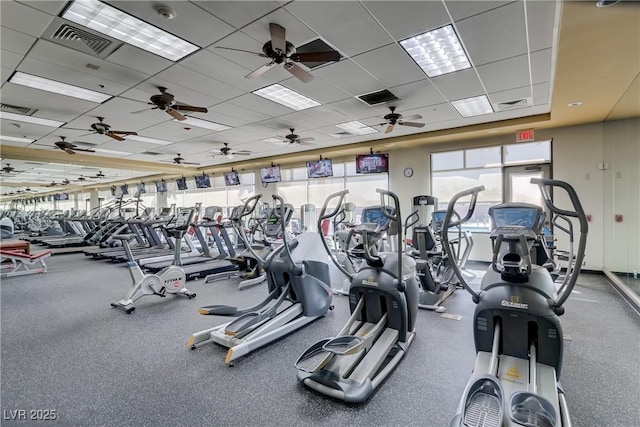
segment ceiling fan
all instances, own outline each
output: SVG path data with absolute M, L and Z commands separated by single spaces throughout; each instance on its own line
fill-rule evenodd
M 270 23 L 269 26 L 271 39 L 264 44 L 261 53 L 219 46 L 217 48 L 237 51 L 249 53 L 272 60 L 244 77 L 247 78 L 253 78 L 261 75 L 276 64 L 283 64 L 285 70 L 304 82 L 308 82 L 314 78 L 309 72 L 309 68 L 299 62 L 316 62 L 339 61 L 341 56 L 339 52 L 335 51 L 315 52 L 303 52 L 297 53 L 294 45 L 286 40 L 285 34 L 286 32 L 285 28 L 275 23 Z
M 224 156 L 231 159 L 236 155 L 249 155 L 253 152 L 246 150 L 235 151 L 228 147 L 228 143 L 224 143 L 224 146 L 220 149 L 218 153 L 215 153 L 213 157 Z
M 160 94 L 157 94 L 150 97 L 150 105 L 155 105 L 150 109 L 159 109 L 165 111 L 177 120 L 181 121 L 186 120 L 186 117 L 178 111 L 186 111 L 207 113 L 208 109 L 204 107 L 198 107 L 180 103 L 174 100 L 174 95 L 167 92 L 165 87 L 158 87 Z M 138 111 L 131 113 L 134 114 L 141 113 L 147 109 Z
M 294 129 L 290 127 L 290 134 L 282 136 L 277 136 L 283 140 L 279 141 L 273 141 L 277 143 L 288 144 L 292 144 L 296 143 L 302 145 L 318 145 L 310 141 L 314 141 L 314 137 L 306 137 L 302 138 L 298 135 L 294 133 Z
M 171 160 L 164 160 L 160 162 L 179 164 L 177 165 L 198 165 L 201 163 L 190 162 L 186 162 L 184 158 L 181 157 L 180 153 L 178 153 L 176 157 Z
M 85 177 L 82 175 L 81 175 L 73 182 L 83 182 L 88 180 L 86 179 L 91 179 L 98 178 L 96 175 L 95 177 L 89 176 L 90 177 Z M 102 176 L 104 176 L 103 174 Z
M 55 181 L 53 181 L 49 184 L 45 186 L 47 187 L 53 187 L 61 185 L 63 186 L 68 185 L 71 183 L 68 179 L 65 178 L 64 180 L 59 183 Z
M 126 139 L 119 135 L 137 135 L 137 133 L 132 131 L 125 131 L 111 130 L 111 125 L 104 123 L 104 117 L 96 117 L 99 121 L 90 125 L 91 129 L 86 129 L 95 134 L 104 135 L 119 141 L 123 141 Z M 74 129 L 77 130 L 86 130 L 84 129 Z
M 88 178 L 103 178 L 106 176 L 102 173 L 103 172 L 99 170 L 97 174 L 91 177 Z
M 11 166 L 9 165 L 11 164 L 7 163 L 6 166 L 2 167 L 2 169 L 0 169 L 1 173 L 5 174 L 20 173 L 25 171 L 21 171 L 17 170 Z
M 424 123 L 404 121 L 401 114 L 395 112 L 396 106 L 392 106 L 388 108 L 392 111 L 383 117 L 387 122 L 379 124 L 381 126 L 387 126 L 387 127 L 384 133 L 389 133 L 393 130 L 395 125 L 400 125 L 421 128 L 425 126 Z M 405 118 L 411 120 L 421 119 L 423 117 L 420 115 L 413 115 Z
M 65 140 L 66 137 L 62 136 L 60 141 L 55 142 L 55 146 L 59 149 L 64 150 L 66 153 L 71 154 L 76 154 L 76 151 L 88 152 L 95 153 L 95 151 L 90 149 L 88 149 L 78 148 L 77 145 L 71 143 Z

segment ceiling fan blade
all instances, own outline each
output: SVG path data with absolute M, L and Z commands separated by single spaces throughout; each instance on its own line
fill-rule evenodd
M 270 23 L 269 25 L 270 31 L 272 48 L 275 52 L 278 50 L 282 52 L 286 52 L 286 39 L 285 32 L 286 32 L 285 28 L 275 23 Z
M 69 148 L 65 148 L 64 151 L 68 154 L 76 154 L 74 150 L 73 152 L 73 150 Z
M 236 151 L 230 154 L 235 155 L 250 155 L 251 153 L 252 152 L 245 150 L 241 150 L 243 151 Z
M 199 107 L 183 104 L 174 104 L 171 108 L 175 110 L 184 111 L 200 112 L 204 113 L 208 113 L 208 109 L 204 107 Z
M 314 138 L 312 137 L 307 137 L 303 138 L 298 138 L 298 140 L 297 141 L 301 143 L 305 142 L 309 142 L 314 141 Z
M 186 120 L 186 117 L 179 113 L 179 112 L 172 108 L 167 108 L 165 111 L 177 120 L 181 121 Z
M 303 141 L 299 140 L 298 143 L 301 145 L 315 146 L 319 144 L 316 143 L 307 141 Z
M 119 131 L 114 130 L 108 132 L 114 134 L 127 135 L 137 135 L 137 132 L 129 131 Z
M 327 51 L 325 52 L 302 52 L 296 53 L 291 55 L 290 60 L 298 62 L 318 62 L 339 61 L 341 57 L 340 53 L 336 51 Z
M 245 76 L 245 78 L 254 78 L 262 75 L 263 74 L 274 65 L 276 64 L 273 61 L 269 63 L 264 65 Z
M 179 164 L 184 165 L 200 165 L 200 163 L 192 162 L 188 162 L 184 161 Z
M 107 136 L 118 141 L 123 141 L 126 139 L 112 132 L 111 132 L 104 134 Z
M 394 126 L 393 124 L 389 124 L 386 129 L 385 132 L 385 133 L 389 133 L 393 130 Z
M 259 52 L 255 52 L 246 50 L 233 48 L 218 46 L 214 47 L 217 49 L 221 49 L 235 51 L 247 53 L 257 55 L 261 57 L 268 57 L 268 56 L 264 54 Z
M 414 115 L 406 117 L 403 117 L 403 120 L 416 120 L 424 118 L 421 115 L 417 114 Z
M 424 123 L 414 122 L 406 122 L 405 121 L 397 123 L 404 126 L 408 126 L 420 128 L 424 127 L 425 125 Z
M 308 68 L 302 64 L 293 62 L 289 62 L 284 65 L 284 68 L 300 80 L 305 83 L 309 82 L 313 79 L 313 75 L 310 74 Z

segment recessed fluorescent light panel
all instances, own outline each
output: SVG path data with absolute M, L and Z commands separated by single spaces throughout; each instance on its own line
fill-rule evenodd
M 169 141 L 152 138 L 142 136 L 134 135 L 128 135 L 125 137 L 129 140 L 132 140 L 154 144 L 161 145 L 166 145 L 173 144 L 173 142 Z
M 113 96 L 102 93 L 63 83 L 32 75 L 20 72 L 17 72 L 8 80 L 12 83 L 47 91 L 71 97 L 77 98 L 94 102 L 101 103 L 111 98 Z
M 46 126 L 58 128 L 65 124 L 65 122 L 63 122 L 52 120 L 18 114 L 6 112 L 0 112 L 0 119 L 12 120 L 22 122 L 29 123 Z
M 452 25 L 448 25 L 401 41 L 400 44 L 429 77 L 433 77 L 472 67 L 469 60 Z
M 1 135 L 0 136 L 0 140 L 7 141 L 11 141 L 23 143 L 30 143 L 35 141 L 33 139 L 16 137 Z
M 231 128 L 231 127 L 217 123 L 201 119 L 188 116 L 185 115 L 186 119 L 179 122 L 183 124 L 187 124 L 198 127 L 212 130 L 217 131 L 221 131 L 226 130 Z M 174 119 L 173 121 L 178 121 Z
M 279 139 L 277 138 L 269 137 L 271 138 L 268 138 L 260 140 L 261 142 L 272 143 L 288 143 L 288 141 Z
M 105 149 L 95 148 L 94 151 L 101 153 L 109 154 L 122 155 L 127 155 L 132 154 L 134 153 L 120 151 Z
M 274 84 L 255 91 L 252 93 L 298 111 L 321 105 L 321 104 L 296 92 L 278 84 Z
M 451 102 L 454 107 L 463 117 L 468 117 L 480 115 L 489 114 L 494 112 L 492 107 L 488 99 L 485 95 L 469 98 L 453 101 Z
M 357 135 L 362 135 L 374 133 L 378 132 L 377 130 L 359 121 L 353 121 L 335 125 L 338 127 L 347 131 L 352 134 Z
M 177 61 L 199 49 L 199 47 L 121 11 L 97 0 L 76 0 L 67 8 L 62 17 L 101 33 L 173 61 Z

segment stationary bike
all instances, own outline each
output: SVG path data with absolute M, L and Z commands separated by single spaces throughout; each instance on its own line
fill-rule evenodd
M 491 207 L 488 212 L 492 220 L 492 263 L 482 280 L 479 291 L 470 288 L 456 264 L 452 264 L 457 277 L 476 303 L 473 323 L 475 344 L 477 356 L 474 369 L 451 425 L 459 427 L 484 426 L 571 427 L 567 402 L 560 381 L 563 352 L 563 333 L 559 318 L 564 312 L 563 305 L 571 294 L 578 277 L 585 251 L 588 223 L 575 190 L 566 182 L 532 178 L 531 182 L 539 186 L 546 206 L 553 216 L 570 218 L 579 224 L 580 238 L 574 266 L 569 268 L 568 279 L 557 288 L 548 269 L 531 261 L 533 246 L 540 238 L 544 221 L 543 207 L 524 203 L 506 203 Z M 456 194 L 448 206 L 444 229 L 463 223 L 471 217 L 478 193 L 485 188 L 479 187 Z M 573 206 L 571 210 L 559 209 L 551 199 L 551 189 L 565 190 Z M 460 220 L 452 221 L 454 206 L 460 198 L 471 196 L 468 213 Z M 453 252 L 447 234 L 443 232 L 443 245 L 448 254 Z M 571 239 L 572 226 L 565 229 Z
M 166 297 L 166 293 L 186 296 L 189 300 L 197 295 L 185 288 L 186 276 L 181 263 L 181 240 L 193 221 L 195 210 L 190 208 L 180 210 L 174 225 L 165 227 L 168 234 L 175 239 L 174 263 L 155 274 L 145 274 L 135 260 L 128 242 L 133 238 L 134 234 L 114 235 L 113 238 L 121 241 L 128 259 L 127 265 L 134 285 L 127 294 L 125 298 L 111 303 L 111 306 L 122 309 L 128 314 L 132 313 L 135 309 L 134 302 L 145 295 L 156 295 L 160 297 Z

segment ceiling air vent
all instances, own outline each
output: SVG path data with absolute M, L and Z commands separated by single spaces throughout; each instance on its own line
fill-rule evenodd
M 33 109 L 26 107 L 17 106 L 1 103 L 0 106 L 1 111 L 8 112 L 16 113 L 26 115 L 33 115 L 37 110 L 38 109 Z
M 315 39 L 303 45 L 296 47 L 296 53 L 308 53 L 323 52 L 333 51 L 337 50 L 330 46 L 321 39 Z M 303 62 L 303 64 L 312 69 L 316 68 L 331 61 L 321 61 L 319 62 Z
M 340 131 L 342 132 L 331 133 L 330 135 L 335 138 L 341 138 L 353 136 L 353 134 L 349 132 L 345 131 Z
M 146 151 L 141 153 L 141 154 L 155 156 L 163 154 L 167 154 L 165 153 L 161 153 L 149 151 Z
M 387 89 L 379 91 L 370 93 L 357 96 L 357 98 L 361 100 L 370 105 L 375 105 L 383 103 L 397 100 L 398 98 Z
M 531 98 L 525 98 L 521 99 L 510 101 L 499 103 L 497 105 L 497 111 L 505 111 L 517 109 L 526 107 L 531 106 Z
M 43 38 L 60 45 L 88 54 L 101 58 L 105 58 L 115 51 L 119 47 L 123 44 L 121 41 L 102 35 L 87 28 L 70 24 L 69 22 L 57 17 L 52 22 L 43 34 Z
M 94 143 L 79 141 L 74 141 L 73 143 L 77 145 L 82 146 L 93 147 L 99 145 L 95 143 Z

